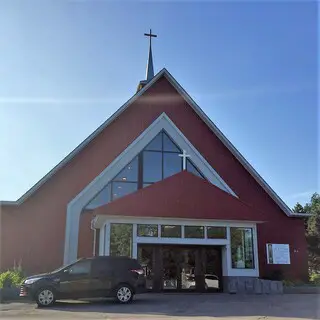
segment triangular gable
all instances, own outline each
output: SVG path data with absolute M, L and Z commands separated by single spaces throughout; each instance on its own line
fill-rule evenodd
M 177 174 L 148 187 L 123 197 L 93 210 L 95 215 L 113 215 L 143 217 L 181 218 L 186 219 L 212 219 L 262 222 L 266 220 L 263 214 L 251 206 L 223 191 L 207 181 L 185 171 L 183 171 Z
M 183 151 L 173 140 L 166 131 L 162 130 L 149 144 L 108 183 L 109 184 L 93 198 L 86 207 L 86 209 L 94 209 L 140 189 L 153 184 L 182 171 L 183 169 L 183 165 L 185 165 L 185 169 L 195 175 L 205 179 L 205 177 L 199 169 L 192 162 L 188 154 L 185 160 L 182 159 Z
M 172 85 L 204 122 L 220 140 L 224 145 L 246 169 L 257 182 L 278 205 L 287 216 L 301 216 L 301 214 L 293 213 L 290 209 L 274 191 L 246 160 L 240 153 L 223 134 L 188 94 L 166 69 L 164 68 L 150 81 L 120 108 L 107 120 L 75 149 L 55 167 L 35 185 L 16 201 L 2 201 L 1 204 L 14 205 L 18 205 L 25 201 L 30 196 L 57 172 L 61 168 L 69 162 L 97 136 L 101 132 L 111 123 L 116 119 L 134 102 L 141 96 L 155 83 L 162 77 L 164 76 Z
M 69 203 L 68 208 L 75 205 L 82 210 L 111 180 L 115 177 L 141 152 L 150 145 L 161 131 L 164 131 L 181 150 L 185 150 L 192 160 L 192 161 L 208 181 L 224 191 L 234 196 L 238 196 L 234 192 L 191 143 L 164 112 L 143 132 L 106 168 L 90 183 Z

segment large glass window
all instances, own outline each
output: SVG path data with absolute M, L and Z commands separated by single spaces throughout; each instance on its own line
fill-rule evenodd
M 182 164 L 181 157 L 179 157 L 179 153 L 164 153 L 163 156 L 163 178 L 166 178 L 175 174 L 181 171 L 182 171 Z
M 236 228 L 230 227 L 231 240 L 231 244 L 232 264 L 232 268 L 241 269 L 253 269 L 254 267 L 253 241 L 253 232 L 252 228 Z
M 182 171 L 182 158 L 178 155 L 183 153 L 165 132 L 162 132 L 156 136 L 145 149 L 145 151 L 143 151 L 142 174 L 143 183 L 142 186 L 149 183 L 156 182 Z
M 183 152 L 174 142 L 165 131 L 161 131 L 144 149 L 141 153 L 137 156 L 118 173 L 114 178 L 96 197 L 89 202 L 87 209 L 93 209 L 134 192 L 149 185 L 178 173 L 182 171 L 182 157 L 178 157 Z M 194 166 L 190 160 L 187 160 L 187 170 L 201 177 L 203 177 L 199 170 Z
M 138 189 L 138 185 L 137 183 L 125 182 L 112 182 L 112 200 L 113 200 L 117 199 L 134 192 Z
M 187 171 L 194 174 L 194 175 L 198 176 L 202 178 L 204 178 L 202 174 L 201 173 L 189 159 L 187 159 Z
M 162 133 L 158 134 L 146 147 L 145 150 L 160 151 L 162 151 Z
M 157 237 L 158 235 L 158 225 L 152 224 L 138 224 L 137 227 L 137 236 L 142 237 Z
M 162 225 L 161 228 L 161 237 L 176 238 L 181 238 L 181 226 L 179 225 Z
M 110 230 L 110 255 L 113 256 L 124 256 L 131 257 L 132 255 L 132 247 L 133 229 L 133 225 L 131 224 L 125 224 L 111 223 Z
M 116 181 L 122 181 L 137 182 L 138 180 L 138 157 L 135 157 L 134 160 L 127 165 L 113 180 Z
M 226 227 L 218 227 L 214 226 L 212 227 L 207 227 L 207 238 L 210 239 L 226 239 L 227 236 L 226 231 Z
M 162 180 L 162 153 L 160 152 L 148 151 L 144 151 L 143 154 L 143 182 L 145 183 L 152 182 L 156 182 Z
M 184 228 L 185 234 L 185 238 L 204 238 L 204 227 L 202 226 L 185 226 L 185 230 Z
M 180 147 L 179 149 L 176 144 L 169 138 L 167 134 L 163 132 L 163 151 L 168 152 L 172 152 L 181 153 Z
M 94 197 L 89 203 L 86 208 L 87 209 L 94 209 L 105 204 L 109 203 L 111 199 L 111 186 L 109 183 L 105 188 Z

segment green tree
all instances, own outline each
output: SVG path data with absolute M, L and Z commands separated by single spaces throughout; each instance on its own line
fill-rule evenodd
M 299 213 L 306 213 L 303 206 L 299 203 L 297 203 L 293 209 L 294 212 Z
M 305 213 L 311 214 L 311 216 L 306 218 L 305 220 L 306 236 L 308 244 L 308 259 L 309 267 L 311 272 L 320 272 L 320 196 L 318 193 L 314 193 L 311 198 L 310 202 L 306 203 L 303 207 L 301 204 L 297 203 L 293 210 L 294 212 Z

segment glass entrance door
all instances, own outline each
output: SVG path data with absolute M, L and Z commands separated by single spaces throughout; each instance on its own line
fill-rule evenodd
M 162 247 L 163 270 L 163 289 L 166 290 L 177 290 L 179 286 L 180 280 L 180 259 L 179 252 L 176 247 L 172 246 L 167 246 L 169 247 Z
M 195 249 L 191 247 L 174 246 L 170 245 L 171 246 L 163 246 L 162 250 L 163 268 L 163 290 L 183 290 L 185 289 L 190 290 L 195 290 L 195 280 L 194 276 L 195 262 Z
M 138 260 L 142 267 L 143 267 L 145 275 L 146 275 L 146 286 L 148 290 L 152 290 L 153 289 L 154 271 L 154 256 L 155 258 L 153 247 L 150 245 L 144 245 L 138 247 Z
M 157 245 L 145 244 L 138 245 L 138 259 L 145 271 L 147 279 L 147 289 L 157 292 L 162 290 L 175 291 L 187 290 L 190 291 L 221 291 L 222 273 L 221 248 L 216 246 Z

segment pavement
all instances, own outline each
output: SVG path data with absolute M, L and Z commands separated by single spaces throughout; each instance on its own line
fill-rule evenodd
M 148 319 L 157 320 L 166 320 L 170 319 L 181 320 L 205 320 L 209 319 L 222 320 L 242 320 L 246 319 L 251 320 L 262 320 L 269 319 L 273 320 L 306 319 L 320 319 L 320 295 L 312 294 L 256 295 L 205 294 L 180 294 L 169 293 L 167 294 L 147 294 L 136 296 L 133 302 L 127 305 L 120 305 L 111 300 L 98 300 L 93 302 L 83 301 L 63 301 L 57 303 L 54 307 L 42 309 L 31 303 L 9 303 L 0 305 L 0 320 L 15 319 L 26 319 L 30 320 L 37 319 L 91 319 L 122 320 L 144 320 Z

